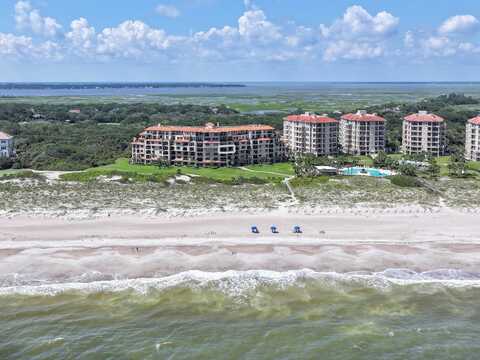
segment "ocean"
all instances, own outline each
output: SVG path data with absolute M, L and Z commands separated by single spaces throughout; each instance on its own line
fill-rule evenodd
M 417 273 L 408 270 L 394 269 L 378 273 L 324 273 L 306 269 L 277 272 L 264 270 L 213 272 L 192 271 L 142 278 L 118 278 L 95 273 L 73 278 L 67 270 L 62 278 L 35 278 L 14 274 L 0 274 L 0 359 L 260 359 L 385 360 L 424 359 L 480 359 L 480 274 L 446 270 Z M 207 88 L 33 89 L 1 89 L 0 94 L 4 103 L 23 96 L 25 102 L 38 101 L 42 103 L 53 97 L 69 97 L 68 101 L 75 102 L 78 96 L 86 99 L 104 97 L 106 102 L 121 99 L 208 104 L 231 103 L 245 107 L 245 111 L 268 110 L 271 104 L 288 103 L 284 107 L 297 106 L 297 100 L 318 104 L 320 108 L 334 109 L 339 101 L 360 104 L 384 103 L 389 100 L 408 101 L 453 92 L 480 96 L 480 83 L 336 83 L 247 83 L 245 88 Z M 61 272 L 64 259 L 76 270 L 88 265 L 89 258 L 80 266 L 73 257 L 63 256 L 50 262 L 41 262 L 49 271 L 25 261 L 24 271 L 36 274 Z M 46 255 L 52 250 L 40 249 Z
M 406 270 L 391 270 L 380 273 L 320 273 L 305 269 L 285 272 L 259 271 L 230 271 L 219 273 L 192 271 L 158 278 L 113 280 L 95 280 L 84 282 L 15 285 L 14 279 L 0 287 L 0 359 L 6 359 L 436 359 L 478 359 L 480 347 L 480 276 L 476 274 L 445 270 L 419 274 Z

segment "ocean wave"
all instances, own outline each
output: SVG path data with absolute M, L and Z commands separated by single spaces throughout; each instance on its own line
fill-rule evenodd
M 386 290 L 394 286 L 403 286 L 419 284 L 433 284 L 445 287 L 480 287 L 480 273 L 469 272 L 453 269 L 441 269 L 423 272 L 417 272 L 407 269 L 390 269 L 380 272 L 351 272 L 347 273 L 325 272 L 318 272 L 308 269 L 302 269 L 282 272 L 263 270 L 208 272 L 193 270 L 162 277 L 126 279 L 116 279 L 101 273 L 87 274 L 70 282 L 54 283 L 45 283 L 39 280 L 34 281 L 27 285 L 25 279 L 18 278 L 20 283 L 13 285 L 10 280 L 9 286 L 0 287 L 0 296 L 13 295 L 55 295 L 68 292 L 84 292 L 88 293 L 105 292 L 117 292 L 131 290 L 142 294 L 146 294 L 153 290 L 159 291 L 179 287 L 183 287 L 218 290 L 232 296 L 238 296 L 258 287 L 274 287 L 280 289 L 285 289 L 292 286 L 304 286 L 308 284 L 318 284 L 335 287 L 342 286 L 358 286 Z

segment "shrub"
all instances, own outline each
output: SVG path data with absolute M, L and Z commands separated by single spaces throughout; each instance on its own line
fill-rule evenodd
M 399 170 L 403 176 L 413 177 L 417 175 L 416 174 L 417 170 L 415 166 L 411 164 L 403 164 L 399 167 Z
M 0 170 L 9 169 L 13 166 L 14 161 L 12 158 L 2 157 L 0 155 Z
M 397 186 L 404 187 L 420 187 L 422 186 L 420 182 L 416 177 L 403 175 L 395 175 L 389 177 L 391 183 Z
M 314 186 L 320 184 L 324 184 L 328 182 L 330 178 L 327 176 L 317 176 L 315 177 L 299 177 L 295 178 L 290 181 L 291 186 L 295 187 L 308 186 Z
M 45 177 L 42 175 L 29 170 L 27 171 L 23 171 L 9 174 L 1 175 L 0 177 L 0 181 L 4 180 L 17 179 L 28 179 L 45 180 Z

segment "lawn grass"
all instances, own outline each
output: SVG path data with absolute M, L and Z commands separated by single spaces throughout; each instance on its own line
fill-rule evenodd
M 20 179 L 18 180 L 28 179 L 45 180 L 44 176 L 38 173 L 34 172 L 30 170 L 8 170 L 6 171 L 2 171 L 0 174 L 0 180 L 7 180 Z
M 405 155 L 402 153 L 395 153 L 393 154 L 388 154 L 388 157 L 394 160 L 402 160 Z
M 272 164 L 262 164 L 245 166 L 246 170 L 241 167 L 204 168 L 190 167 L 185 166 L 181 167 L 175 166 L 161 167 L 153 165 L 148 165 L 130 164 L 128 159 L 124 158 L 119 158 L 115 163 L 105 166 L 87 169 L 85 171 L 62 175 L 62 179 L 73 181 L 87 181 L 94 180 L 100 176 L 121 176 L 123 180 L 130 179 L 134 181 L 143 181 L 164 182 L 168 179 L 178 174 L 191 175 L 198 181 L 205 180 L 217 182 L 231 183 L 248 182 L 279 183 L 286 177 L 295 175 L 293 163 L 289 162 L 285 162 Z M 449 156 L 437 157 L 437 162 L 440 167 L 440 176 L 449 176 Z M 367 156 L 356 156 L 351 159 L 357 159 L 362 166 L 370 167 L 373 166 L 373 160 Z M 473 171 L 480 172 L 480 162 L 468 162 L 468 168 Z M 12 172 L 17 172 L 22 170 L 9 170 L 5 171 L 0 171 L 0 175 Z M 391 157 L 397 159 L 401 158 L 401 154 L 392 154 Z
M 480 161 L 471 161 L 467 162 L 467 169 L 475 171 L 480 172 Z
M 0 170 L 0 176 L 2 175 L 14 173 L 22 170 L 6 169 L 8 170 Z
M 252 165 L 245 167 L 254 171 L 269 172 L 281 174 L 287 176 L 291 176 L 295 174 L 293 163 L 289 162 L 281 162 L 283 163 L 267 164 Z
M 24 172 L 28 170 L 20 169 L 8 169 L 6 170 L 0 170 L 0 177 L 6 175 L 18 174 Z
M 448 166 L 450 162 L 450 157 L 448 156 L 441 156 L 436 159 L 437 164 L 440 166 L 440 176 L 448 176 L 449 174 L 449 170 Z
M 254 180 L 259 179 L 268 182 L 276 183 L 281 182 L 284 178 L 293 174 L 293 168 L 291 164 L 287 163 L 283 163 L 268 165 L 256 165 L 248 167 L 251 171 L 236 167 L 209 168 L 183 167 L 174 166 L 162 167 L 151 165 L 146 165 L 130 164 L 127 158 L 119 158 L 114 164 L 88 169 L 82 172 L 62 175 L 62 179 L 73 181 L 86 181 L 93 180 L 100 176 L 112 176 L 116 175 L 125 178 L 132 178 L 135 180 L 140 180 L 162 182 L 178 174 L 191 175 L 214 181 L 225 182 L 238 182 L 238 179 Z

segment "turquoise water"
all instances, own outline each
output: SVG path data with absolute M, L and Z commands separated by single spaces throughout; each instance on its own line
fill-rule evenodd
M 480 328 L 480 290 L 477 276 L 444 272 L 428 276 L 402 271 L 389 274 L 347 275 L 297 271 L 284 273 L 264 272 L 231 272 L 216 274 L 194 272 L 162 278 L 2 288 L 0 299 L 0 358 L 5 359 L 478 359 Z
M 353 167 L 349 167 L 351 168 L 345 168 L 340 170 L 343 175 L 355 176 L 358 175 L 366 175 L 376 177 L 384 177 L 392 175 L 392 172 L 388 170 L 385 170 L 373 168 Z

